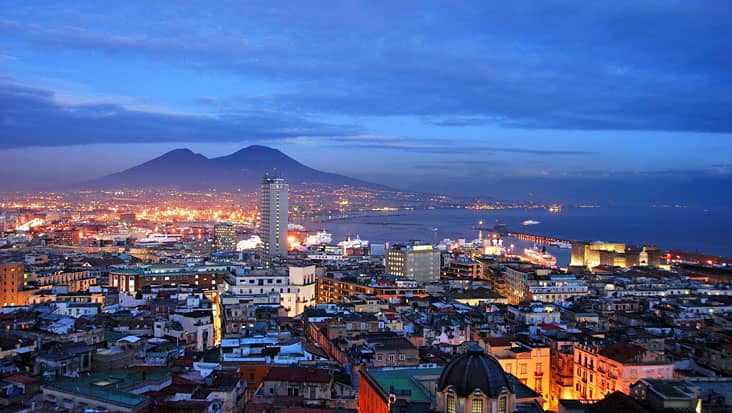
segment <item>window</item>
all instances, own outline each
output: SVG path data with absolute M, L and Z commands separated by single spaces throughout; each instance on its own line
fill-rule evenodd
M 503 395 L 499 397 L 498 402 L 498 413 L 507 413 L 507 395 Z
M 483 411 L 483 400 L 481 399 L 473 399 L 471 405 L 471 413 L 482 413 Z
M 403 354 L 399 354 L 399 360 L 404 361 L 406 358 L 405 354 L 401 353 Z
M 542 379 L 538 378 L 536 379 L 535 380 L 535 385 L 533 390 L 540 393 L 543 391 L 542 388 Z
M 527 374 L 527 363 L 523 363 L 521 364 L 520 365 L 520 374 Z
M 388 357 L 388 361 L 390 362 L 394 362 L 395 358 L 396 357 L 392 354 L 391 353 Z
M 456 400 L 454 396 L 453 395 L 449 395 L 447 396 L 446 407 L 446 412 L 449 413 L 456 413 Z

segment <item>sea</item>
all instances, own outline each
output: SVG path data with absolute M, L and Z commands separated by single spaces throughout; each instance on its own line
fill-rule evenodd
M 632 245 L 655 245 L 663 249 L 674 249 L 727 257 L 732 257 L 732 208 L 705 209 L 679 206 L 633 207 L 611 206 L 564 206 L 561 212 L 555 213 L 542 208 L 487 210 L 476 210 L 460 208 L 411 210 L 383 213 L 368 212 L 363 214 L 323 217 L 300 223 L 310 230 L 325 230 L 333 235 L 334 241 L 357 237 L 375 243 L 398 242 L 413 240 L 436 243 L 446 238 L 454 240 L 462 238 L 469 240 L 478 239 L 479 221 L 483 227 L 492 227 L 499 224 L 506 226 L 509 230 L 570 240 L 620 242 Z M 570 249 L 546 246 L 548 252 L 558 257 L 558 265 L 568 265 Z M 504 239 L 504 245 L 514 244 L 515 248 L 521 250 L 532 247 L 532 243 L 511 239 Z M 522 225 L 528 221 L 534 221 L 529 225 Z

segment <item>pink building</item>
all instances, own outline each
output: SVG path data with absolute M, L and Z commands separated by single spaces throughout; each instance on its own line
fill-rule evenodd
M 673 364 L 657 353 L 636 345 L 621 342 L 603 347 L 591 346 L 574 343 L 574 390 L 576 399 L 585 400 L 598 400 L 615 391 L 620 391 L 626 394 L 630 394 L 630 385 L 644 378 L 653 378 L 666 379 L 673 378 Z

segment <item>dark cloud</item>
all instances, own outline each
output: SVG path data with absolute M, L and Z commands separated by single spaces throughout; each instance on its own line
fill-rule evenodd
M 726 1 L 680 2 L 653 0 L 626 3 L 547 0 L 503 3 L 467 2 L 458 7 L 441 3 L 403 1 L 386 6 L 375 2 L 350 2 L 331 7 L 315 7 L 308 2 L 289 4 L 280 8 L 268 2 L 222 3 L 214 13 L 189 4 L 161 10 L 144 3 L 133 3 L 109 12 L 129 23 L 123 31 L 113 25 L 83 25 L 86 21 L 33 24 L 7 18 L 0 22 L 0 32 L 10 41 L 53 49 L 64 48 L 144 58 L 201 69 L 211 69 L 287 84 L 287 89 L 255 99 L 275 110 L 332 113 L 342 115 L 414 115 L 434 118 L 433 124 L 444 126 L 472 126 L 490 123 L 506 127 L 541 129 L 700 131 L 707 132 L 732 132 L 732 98 L 730 94 L 732 54 L 727 51 L 732 40 L 732 3 Z
M 66 104 L 57 102 L 51 92 L 8 82 L 0 82 L 0 149 L 25 146 L 48 146 L 101 143 L 191 142 L 206 141 L 243 141 L 274 140 L 301 137 L 326 137 L 351 135 L 358 132 L 354 127 L 333 125 L 308 120 L 304 118 L 280 113 L 254 112 L 235 112 L 214 116 L 202 116 L 149 112 L 129 109 L 117 104 L 100 103 L 88 104 Z

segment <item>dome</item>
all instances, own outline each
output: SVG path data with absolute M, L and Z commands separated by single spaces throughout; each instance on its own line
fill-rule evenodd
M 476 345 L 471 345 L 466 353 L 452 360 L 445 368 L 439 378 L 437 391 L 444 391 L 448 386 L 452 386 L 458 397 L 464 397 L 479 389 L 489 397 L 494 398 L 498 396 L 504 388 L 512 391 L 507 377 L 502 367 L 495 358 L 485 353 L 482 348 Z

